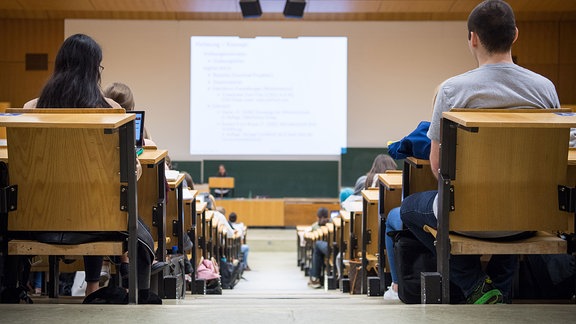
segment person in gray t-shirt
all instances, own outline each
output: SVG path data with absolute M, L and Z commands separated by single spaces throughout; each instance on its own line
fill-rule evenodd
M 434 175 L 438 178 L 439 160 L 440 124 L 442 112 L 455 108 L 486 108 L 505 109 L 528 108 L 559 108 L 559 102 L 554 85 L 544 77 L 515 64 L 512 59 L 511 48 L 518 35 L 513 10 L 506 2 L 499 0 L 487 0 L 475 7 L 468 18 L 468 44 L 471 52 L 478 63 L 478 68 L 448 79 L 439 86 L 428 136 L 431 140 L 430 164 Z M 480 256 L 452 255 L 450 261 L 450 281 L 460 288 L 468 303 L 487 304 L 509 302 L 511 298 L 512 282 L 517 263 L 517 257 L 508 255 L 496 255 L 492 257 L 485 272 L 481 269 Z M 401 218 L 405 227 L 412 231 L 417 238 L 435 254 L 434 237 L 423 230 L 423 225 L 438 227 L 435 208 L 437 191 L 429 191 L 414 194 L 404 199 L 401 206 Z

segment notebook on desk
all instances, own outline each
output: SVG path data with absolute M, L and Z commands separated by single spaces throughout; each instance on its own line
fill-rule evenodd
M 143 151 L 144 143 L 144 120 L 145 112 L 143 111 L 132 111 L 130 112 L 136 114 L 134 126 L 135 132 L 135 147 L 137 156 L 141 155 Z

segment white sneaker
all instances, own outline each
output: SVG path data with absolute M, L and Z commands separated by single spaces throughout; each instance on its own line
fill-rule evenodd
M 383 297 L 385 301 L 386 300 L 399 300 L 398 293 L 393 290 L 392 287 L 388 287 L 387 291 L 385 292 Z
M 107 287 L 110 279 L 111 278 L 110 273 L 110 265 L 107 263 L 102 265 L 99 281 L 99 287 Z

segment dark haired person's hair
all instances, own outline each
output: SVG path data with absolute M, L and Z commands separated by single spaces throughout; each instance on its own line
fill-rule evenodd
M 237 216 L 235 212 L 231 212 L 229 215 L 229 220 L 231 223 L 235 223 L 237 219 Z
M 89 36 L 82 34 L 76 34 L 67 38 L 60 48 L 56 56 L 54 72 L 44 87 L 38 100 L 37 108 L 109 108 L 111 107 L 105 99 L 100 88 L 101 75 L 100 73 L 102 57 L 102 51 L 99 45 Z
M 322 218 L 327 218 L 329 217 L 329 213 L 328 209 L 324 207 L 320 207 L 317 212 L 317 217 Z
M 489 53 L 504 53 L 510 50 L 516 36 L 516 29 L 515 16 L 513 10 L 507 2 L 500 0 L 486 0 L 474 8 L 470 14 L 468 20 L 468 37 L 471 37 L 470 33 L 473 32 L 477 34 L 481 42 Z

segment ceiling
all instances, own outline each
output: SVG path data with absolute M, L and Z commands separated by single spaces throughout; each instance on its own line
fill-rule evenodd
M 0 18 L 5 19 L 152 19 L 177 20 L 243 20 L 238 0 L 0 0 Z M 303 20 L 465 20 L 471 9 L 481 0 L 307 0 Z M 518 20 L 576 20 L 576 0 L 509 0 L 516 13 Z M 250 20 L 287 20 L 282 14 L 286 0 L 259 0 L 264 14 L 259 18 L 253 18 Z

